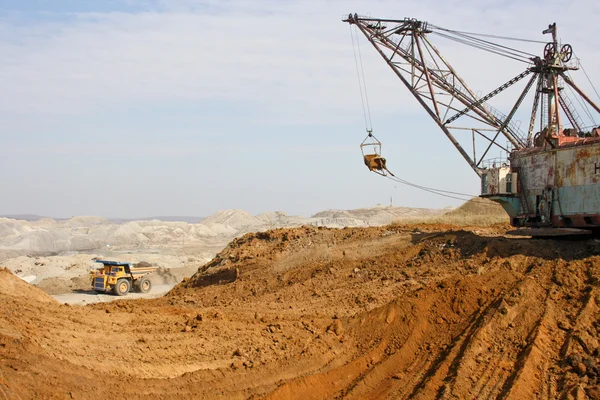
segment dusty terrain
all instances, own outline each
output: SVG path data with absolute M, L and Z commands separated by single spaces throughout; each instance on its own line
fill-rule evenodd
M 188 253 L 197 254 L 198 248 L 221 248 L 233 238 L 247 233 L 283 227 L 296 227 L 306 225 L 336 227 L 360 227 L 385 225 L 402 218 L 442 215 L 449 209 L 429 209 L 423 208 L 389 207 L 379 205 L 374 207 L 351 210 L 328 210 L 319 212 L 308 218 L 288 215 L 280 211 L 263 213 L 255 216 L 243 210 L 233 209 L 220 211 L 195 223 L 153 220 L 126 221 L 119 223 L 99 217 L 87 216 L 74 217 L 67 220 L 57 220 L 45 218 L 34 221 L 20 220 L 0 217 L 0 262 L 20 255 L 37 256 L 58 255 L 71 252 L 116 251 L 122 250 L 144 252 L 150 249 L 177 249 L 179 253 Z
M 505 226 L 463 228 L 441 225 L 394 225 L 382 227 L 338 229 L 303 227 L 247 234 L 235 240 L 195 274 L 161 298 L 149 300 L 125 300 L 82 307 L 63 305 L 5 270 L 0 271 L 0 398 L 89 398 L 92 393 L 99 398 L 227 398 L 310 399 L 437 398 L 568 399 L 600 398 L 599 336 L 600 322 L 600 245 L 593 239 L 574 241 L 504 238 Z
M 195 273 L 199 266 L 210 260 L 233 239 L 249 232 L 257 232 L 282 227 L 315 226 L 342 227 L 360 227 L 385 225 L 400 219 L 431 218 L 446 213 L 449 209 L 434 209 L 376 206 L 352 210 L 330 210 L 318 212 L 309 218 L 288 215 L 282 212 L 268 212 L 254 216 L 243 210 L 222 210 L 196 223 L 177 221 L 146 220 L 117 222 L 99 217 L 76 217 L 60 221 L 48 218 L 28 221 L 5 218 L 0 218 L 0 264 L 49 294 L 56 295 L 89 290 L 89 270 L 99 267 L 93 259 L 108 259 L 135 263 L 146 262 L 161 268 L 150 277 L 155 285 L 172 285 Z

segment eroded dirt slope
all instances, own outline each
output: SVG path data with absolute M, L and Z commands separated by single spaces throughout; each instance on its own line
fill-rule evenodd
M 576 241 L 509 239 L 502 236 L 504 226 L 474 231 L 442 226 L 364 228 L 360 229 L 294 228 L 249 234 L 235 240 L 200 271 L 161 299 L 126 301 L 82 307 L 63 305 L 0 269 L 0 398 L 89 398 L 90 393 L 107 398 L 264 398 L 276 399 L 469 398 L 600 398 L 599 336 L 600 322 L 600 246 L 594 240 Z

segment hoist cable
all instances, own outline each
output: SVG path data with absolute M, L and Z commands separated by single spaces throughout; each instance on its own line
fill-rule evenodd
M 367 90 L 366 82 L 364 73 L 364 69 L 360 47 L 360 42 L 358 36 L 358 32 L 354 32 L 356 33 L 356 42 L 358 51 L 360 66 L 360 68 L 362 76 L 362 81 L 364 89 L 365 98 L 367 114 L 368 118 L 369 124 L 367 131 L 371 132 L 373 128 L 372 125 L 371 115 L 370 111 L 370 107 Z
M 365 102 L 363 92 L 363 86 L 361 83 L 361 75 L 359 69 L 358 58 L 356 52 L 356 48 L 354 34 L 352 30 L 352 25 L 350 25 L 350 31 L 351 35 L 352 45 L 354 56 L 357 75 L 357 82 L 358 82 L 361 99 L 361 103 L 363 110 L 363 115 L 365 122 L 365 127 L 368 132 L 369 130 L 369 126 L 367 118 L 367 114 L 365 106 Z M 356 41 L 358 41 L 358 37 L 357 35 Z

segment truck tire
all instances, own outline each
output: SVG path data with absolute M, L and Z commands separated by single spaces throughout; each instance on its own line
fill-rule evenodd
M 142 277 L 141 279 L 140 277 L 138 284 L 137 283 L 138 291 L 141 293 L 147 293 L 151 291 L 152 285 L 151 281 L 146 277 Z
M 119 296 L 123 296 L 129 293 L 129 292 L 131 288 L 130 282 L 126 279 L 119 279 L 116 284 L 114 288 L 114 293 Z

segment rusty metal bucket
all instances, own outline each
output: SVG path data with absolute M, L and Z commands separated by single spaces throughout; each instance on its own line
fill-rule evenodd
M 387 170 L 386 163 L 386 159 L 381 156 L 381 143 L 378 139 L 374 137 L 372 133 L 369 129 L 367 136 L 360 145 L 363 158 L 365 164 L 369 169 L 370 171 L 378 173 L 385 176 Z
M 363 157 L 365 165 L 369 168 L 370 171 L 383 171 L 387 169 L 386 166 L 386 159 L 377 154 L 364 154 Z

